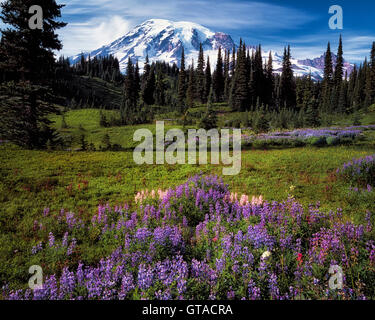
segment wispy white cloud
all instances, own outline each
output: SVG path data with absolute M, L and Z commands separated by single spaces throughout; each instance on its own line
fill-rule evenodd
M 314 20 L 314 16 L 303 11 L 283 6 L 258 2 L 235 2 L 227 0 L 206 1 L 200 0 L 165 0 L 161 1 L 147 0 L 92 0 L 84 2 L 80 0 L 61 0 L 58 2 L 67 4 L 63 11 L 65 20 L 73 22 L 64 29 L 61 33 L 64 44 L 63 53 L 67 55 L 93 49 L 110 42 L 122 35 L 130 28 L 150 18 L 162 18 L 177 21 L 192 21 L 211 28 L 215 31 L 246 29 L 258 30 L 263 29 L 271 29 L 286 30 L 299 27 Z
M 68 56 L 76 54 L 82 51 L 90 51 L 98 48 L 126 34 L 131 28 L 131 24 L 126 20 L 119 16 L 110 16 L 112 17 L 94 18 L 87 21 L 68 24 L 70 25 L 59 33 L 64 46 L 62 53 Z
M 287 37 L 265 37 L 264 48 L 268 50 L 273 50 L 278 52 L 282 52 L 285 45 L 290 44 L 292 48 L 292 54 L 295 59 L 304 59 L 307 57 L 319 57 L 326 51 L 327 43 L 330 42 L 332 52 L 336 53 L 337 51 L 339 39 L 339 34 L 330 32 L 320 32 L 320 33 L 294 37 L 293 36 Z M 369 35 L 359 35 L 347 30 L 343 30 L 343 38 L 344 58 L 348 61 L 355 63 L 363 62 L 365 57 L 370 55 L 372 43 L 375 39 L 375 36 Z

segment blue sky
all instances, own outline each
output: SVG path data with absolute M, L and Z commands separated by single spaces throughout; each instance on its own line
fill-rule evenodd
M 72 55 L 83 51 L 95 49 L 114 40 L 123 35 L 136 25 L 150 18 L 162 18 L 177 21 L 192 21 L 203 25 L 213 30 L 228 33 L 238 42 L 241 36 L 249 44 L 256 44 L 261 43 L 266 50 L 273 50 L 282 53 L 283 47 L 287 44 L 291 44 L 293 56 L 297 58 L 315 57 L 321 55 L 326 48 L 327 42 L 331 41 L 334 51 L 336 51 L 339 34 L 343 33 L 345 58 L 352 62 L 359 62 L 369 55 L 372 43 L 375 39 L 374 17 L 375 7 L 375 0 L 316 0 L 312 1 L 294 0 L 270 0 L 262 1 L 240 0 L 101 0 L 56 0 L 61 4 L 67 4 L 63 11 L 63 20 L 70 24 L 60 32 L 64 44 L 63 55 Z M 328 10 L 331 5 L 341 5 L 344 13 L 344 30 L 330 30 L 328 24 L 330 16 Z

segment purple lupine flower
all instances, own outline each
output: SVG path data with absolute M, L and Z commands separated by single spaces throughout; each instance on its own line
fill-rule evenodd
M 146 266 L 143 264 L 142 263 L 139 267 L 138 274 L 138 284 L 139 288 L 145 290 L 149 288 L 152 284 L 153 280 L 153 271 L 151 267 L 149 265 L 146 269 Z
M 68 245 L 68 239 L 69 233 L 67 232 L 65 232 L 62 242 L 62 247 L 67 247 Z
M 227 296 L 228 300 L 234 300 L 235 298 L 235 293 L 232 288 L 231 286 L 228 292 L 227 291 Z
M 249 299 L 252 300 L 259 300 L 261 297 L 261 292 L 260 288 L 258 288 L 253 280 L 250 280 L 248 286 Z
M 72 254 L 76 246 L 77 242 L 75 238 L 73 238 L 67 250 L 67 254 L 68 256 Z
M 49 247 L 53 247 L 55 244 L 55 238 L 52 232 L 50 232 L 49 235 Z
M 45 208 L 43 212 L 43 216 L 45 217 L 49 215 L 50 209 L 49 208 Z
M 32 250 L 32 254 L 34 255 L 41 251 L 42 251 L 43 247 L 43 243 L 41 242 L 40 242 L 35 246 L 33 246 Z

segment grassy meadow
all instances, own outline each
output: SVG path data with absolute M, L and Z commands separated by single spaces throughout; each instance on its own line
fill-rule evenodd
M 41 240 L 33 231 L 34 222 L 41 218 L 46 207 L 52 212 L 58 212 L 62 209 L 74 212 L 84 221 L 89 221 L 96 212 L 99 204 L 108 204 L 112 207 L 126 203 L 132 205 L 136 193 L 145 189 L 167 189 L 183 183 L 190 177 L 197 174 L 207 175 L 211 174 L 222 175 L 222 166 L 176 165 L 150 165 L 139 166 L 134 163 L 132 150 L 138 144 L 132 140 L 134 131 L 138 128 L 148 128 L 154 132 L 155 125 L 132 126 L 104 128 L 99 125 L 100 111 L 92 109 L 70 111 L 64 115 L 68 128 L 61 129 L 62 116 L 51 117 L 62 136 L 72 138 L 72 150 L 31 151 L 22 149 L 7 143 L 0 145 L 0 283 L 7 283 L 16 288 L 24 288 L 27 284 L 29 266 L 37 262 L 30 249 Z M 232 177 L 222 177 L 232 192 L 254 196 L 262 195 L 269 202 L 286 200 L 290 195 L 305 206 L 319 202 L 324 210 L 335 210 L 342 207 L 346 219 L 355 222 L 362 221 L 366 210 L 375 209 L 373 198 L 364 201 L 358 196 L 349 196 L 349 185 L 336 176 L 336 169 L 346 162 L 352 159 L 374 154 L 375 131 L 367 131 L 363 139 L 352 145 L 321 147 L 246 149 L 242 151 L 242 169 L 239 175 Z M 80 138 L 82 134 L 98 149 L 103 138 L 108 133 L 112 142 L 121 145 L 125 151 L 115 152 L 85 152 L 71 151 L 80 146 Z M 81 244 L 83 262 L 93 263 L 106 253 L 110 253 L 112 248 L 99 248 L 87 237 L 87 242 Z M 375 112 L 362 114 L 362 124 L 375 124 Z M 350 120 L 346 119 L 336 125 L 350 125 Z M 116 116 L 116 112 L 104 111 L 108 117 Z M 168 124 L 165 129 L 172 128 Z

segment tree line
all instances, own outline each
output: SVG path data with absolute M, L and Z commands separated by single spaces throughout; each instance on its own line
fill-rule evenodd
M 176 84 L 170 87 L 168 103 L 183 114 L 187 110 L 195 106 L 207 103 L 210 92 L 212 91 L 212 103 L 227 103 L 233 111 L 243 112 L 263 110 L 270 113 L 278 113 L 286 109 L 295 114 L 306 113 L 306 118 L 314 119 L 327 114 L 352 114 L 375 103 L 375 41 L 372 46 L 371 59 L 355 67 L 351 73 L 344 72 L 343 44 L 341 35 L 335 63 L 329 42 L 324 57 L 325 63 L 323 80 L 319 81 L 312 80 L 312 74 L 302 77 L 295 77 L 292 69 L 290 45 L 284 49 L 281 74 L 276 73 L 273 69 L 273 60 L 271 51 L 267 61 L 263 61 L 261 44 L 255 48 L 249 48 L 241 40 L 238 49 L 223 51 L 219 47 L 216 67 L 212 73 L 208 55 L 205 60 L 202 45 L 200 47 L 196 68 L 193 60 L 187 68 L 183 47 L 182 49 L 180 68 L 173 74 Z M 147 58 L 145 65 L 142 85 L 139 84 L 138 70 L 129 58 L 124 85 L 125 105 L 136 113 L 139 100 L 141 105 L 166 105 L 166 90 L 164 78 L 169 77 L 159 69 L 156 73 L 157 63 L 150 66 Z M 311 121 L 313 125 L 319 125 L 318 121 Z

